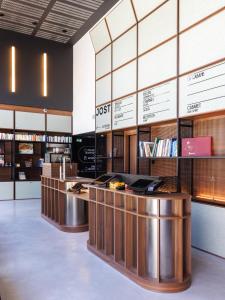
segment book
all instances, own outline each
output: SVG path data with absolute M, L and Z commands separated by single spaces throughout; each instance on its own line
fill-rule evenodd
M 140 157 L 144 157 L 144 152 L 145 154 L 144 149 L 144 145 L 143 141 L 139 141 L 139 153 Z
M 193 156 L 211 156 L 212 154 L 212 137 L 210 136 L 205 136 L 205 137 L 185 138 L 182 139 L 182 156 L 186 157 Z
M 0 167 L 3 167 L 5 163 L 4 155 L 0 155 Z

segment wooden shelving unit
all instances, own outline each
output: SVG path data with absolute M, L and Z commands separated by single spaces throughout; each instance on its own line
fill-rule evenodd
M 12 139 L 6 138 L 8 139 L 1 139 L 0 137 L 0 157 L 2 162 L 0 166 L 0 181 L 3 182 L 12 181 L 14 176 L 14 168 L 13 170 L 14 162 L 14 141 L 13 137 Z M 0 129 L 0 132 L 4 134 L 9 134 L 13 136 L 13 130 Z
M 191 197 L 183 194 L 171 194 L 151 196 L 152 197 L 135 195 L 130 192 L 125 192 L 113 191 L 106 188 L 90 187 L 89 186 L 89 234 L 88 249 L 93 252 L 112 266 L 142 286 L 155 291 L 172 292 L 180 291 L 185 289 L 190 285 L 191 267 L 191 246 L 190 229 Z
M 102 160 L 108 162 L 103 165 L 102 173 L 110 172 L 127 173 L 142 175 L 161 176 L 171 178 L 171 184 L 168 190 L 172 192 L 183 192 L 191 194 L 194 201 L 200 201 L 198 202 L 225 206 L 225 195 L 223 187 L 225 183 L 224 170 L 225 172 L 225 145 L 224 141 L 225 113 L 219 112 L 186 119 L 179 118 L 175 120 L 149 125 L 135 127 L 131 129 L 126 129 L 118 131 L 112 131 L 106 134 L 97 134 L 104 137 L 104 143 L 105 147 L 102 153 Z M 154 141 L 155 137 L 164 139 L 169 138 L 177 138 L 178 142 L 178 153 L 177 157 L 140 157 L 139 148 L 139 141 Z M 182 157 L 181 152 L 181 142 L 182 138 L 191 137 L 197 137 L 200 136 L 212 136 L 213 145 L 212 156 L 186 157 Z M 119 149 L 119 157 L 113 156 L 113 148 Z M 112 153 L 112 157 L 106 156 L 105 158 L 106 153 Z M 96 152 L 98 147 L 99 143 L 97 143 Z

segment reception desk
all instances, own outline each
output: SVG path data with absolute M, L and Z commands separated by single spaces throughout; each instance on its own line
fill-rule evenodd
M 67 191 L 69 181 L 62 181 L 52 178 L 42 177 L 42 216 L 63 231 L 72 232 L 79 232 L 87 230 L 89 225 L 89 239 L 86 245 L 90 251 L 138 284 L 147 289 L 160 292 L 176 292 L 181 291 L 189 287 L 191 283 L 191 201 L 190 196 L 183 194 L 160 194 L 152 196 L 143 196 L 134 194 L 130 191 L 116 191 L 88 184 L 88 192 L 77 195 Z M 88 220 L 87 217 L 87 204 L 88 206 Z
M 135 195 L 131 192 L 113 191 L 106 188 L 89 187 L 89 234 L 88 249 L 99 257 L 140 285 L 148 289 L 160 292 L 176 292 L 181 291 L 189 287 L 191 283 L 191 201 L 189 196 L 185 194 L 162 194 L 151 196 L 141 196 Z
M 61 231 L 74 233 L 88 231 L 88 205 L 87 201 L 89 200 L 88 193 L 74 194 L 67 191 L 73 185 L 75 181 L 78 183 L 80 179 L 75 177 L 71 178 L 72 179 L 61 180 L 57 178 L 42 176 L 41 183 L 42 181 L 42 198 L 41 209 L 42 217 L 47 221 L 56 227 Z M 90 180 L 86 179 L 87 184 Z

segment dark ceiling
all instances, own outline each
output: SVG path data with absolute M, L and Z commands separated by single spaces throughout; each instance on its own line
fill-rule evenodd
M 110 0 L 0 0 L 0 28 L 7 30 L 14 31 L 28 35 L 56 41 L 56 42 L 73 44 L 95 24 L 118 0 L 108 1 Z

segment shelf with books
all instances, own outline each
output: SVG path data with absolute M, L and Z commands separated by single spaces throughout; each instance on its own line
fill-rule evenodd
M 33 141 L 26 142 L 16 141 L 15 144 L 15 180 L 20 181 L 28 180 L 29 181 L 40 180 L 40 178 L 42 171 L 42 165 L 44 160 L 45 148 L 45 143 L 41 142 L 31 142 Z
M 0 135 L 2 139 L 0 139 L 0 169 L 1 167 L 0 176 L 0 181 L 6 182 L 8 181 L 12 181 L 14 176 L 13 168 L 14 162 L 14 158 L 13 154 L 14 152 L 13 143 L 13 139 L 14 135 L 12 130 L 0 130 Z
M 167 124 L 161 123 L 155 124 L 142 126 L 138 128 L 138 134 L 137 138 L 138 142 L 137 148 L 137 173 L 141 175 L 158 176 L 169 177 L 173 178 L 178 176 L 178 161 L 177 157 L 178 151 L 177 127 L 177 123 L 173 121 L 165 123 Z M 173 192 L 177 190 L 177 184 L 172 183 L 169 191 Z

